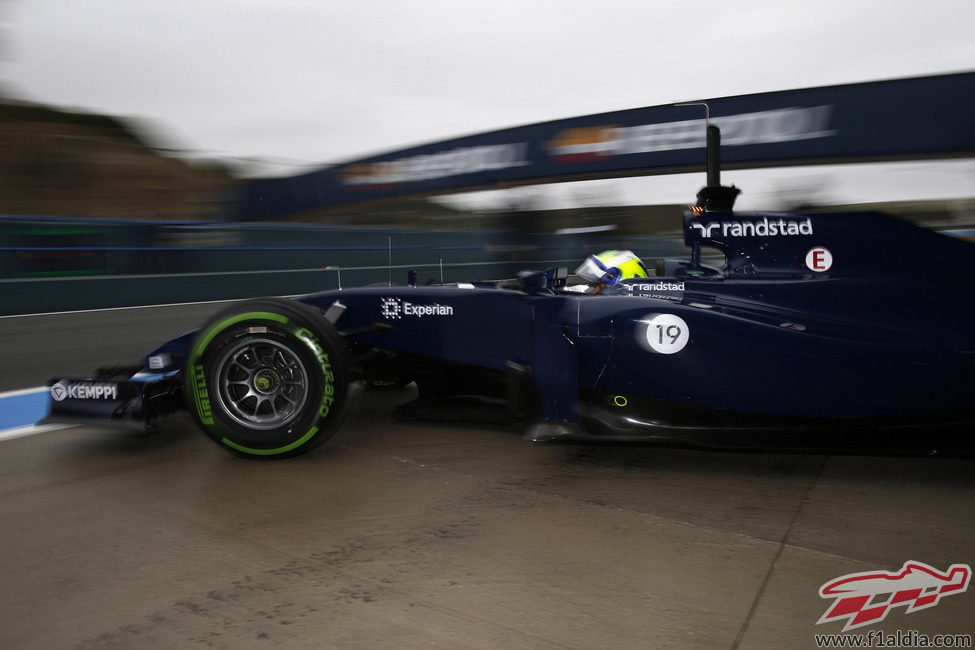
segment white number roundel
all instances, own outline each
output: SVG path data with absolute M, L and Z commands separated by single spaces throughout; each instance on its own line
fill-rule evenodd
M 833 263 L 833 257 L 830 251 L 823 247 L 816 247 L 809 250 L 806 256 L 805 262 L 807 267 L 814 272 L 821 273 L 829 270 Z
M 647 325 L 646 336 L 647 343 L 653 351 L 662 354 L 673 354 L 682 351 L 689 341 L 689 329 L 685 321 L 677 315 L 671 314 L 657 314 L 645 321 Z

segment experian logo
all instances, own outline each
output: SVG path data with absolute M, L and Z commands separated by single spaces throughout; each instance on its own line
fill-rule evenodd
M 788 236 L 809 236 L 813 234 L 813 227 L 810 217 L 800 221 L 781 218 L 770 219 L 766 217 L 758 221 L 727 221 L 713 222 L 706 224 L 694 223 L 690 224 L 691 228 L 696 228 L 704 239 L 711 239 L 716 236 L 729 237 L 765 237 Z
M 430 316 L 454 316 L 454 307 L 437 303 L 429 304 L 417 304 L 393 297 L 385 297 L 380 299 L 380 314 L 385 319 L 400 319 L 404 317 L 414 317 L 418 318 Z

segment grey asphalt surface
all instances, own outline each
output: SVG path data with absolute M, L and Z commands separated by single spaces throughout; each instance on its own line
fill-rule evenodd
M 101 310 L 67 313 L 17 316 L 0 316 L 0 342 L 3 346 L 4 367 L 6 371 L 0 375 L 0 392 L 43 385 L 54 376 L 85 377 L 101 366 L 138 364 L 145 355 L 155 347 L 185 332 L 196 328 L 211 315 L 228 304 L 226 301 L 185 305 Z
M 177 418 L 161 434 L 145 435 L 81 426 L 0 442 L 0 644 L 5 648 L 430 648 L 812 648 L 817 634 L 840 632 L 841 623 L 815 624 L 831 603 L 817 595 L 820 585 L 847 573 L 898 569 L 912 559 L 940 569 L 975 561 L 975 459 L 727 453 L 641 446 L 531 445 L 512 428 L 396 421 L 389 411 L 412 396 L 410 387 L 389 393 L 356 391 L 350 416 L 336 437 L 310 455 L 282 462 L 257 462 L 230 457 L 197 433 L 188 418 Z M 6 362 L 2 390 L 39 385 L 52 375 L 88 372 L 98 365 L 135 360 L 153 346 L 199 323 L 221 305 L 203 305 L 0 319 Z M 975 634 L 974 588 L 914 614 L 894 607 L 883 622 L 854 632 L 913 630 L 923 634 Z

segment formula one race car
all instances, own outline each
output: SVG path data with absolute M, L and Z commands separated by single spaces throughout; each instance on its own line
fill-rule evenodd
M 353 380 L 386 386 L 417 382 L 418 397 L 400 411 L 415 418 L 505 417 L 523 423 L 529 440 L 637 440 L 731 448 L 869 450 L 921 453 L 968 449 L 975 417 L 975 245 L 879 213 L 809 214 L 732 212 L 737 189 L 721 186 L 715 164 L 709 161 L 709 181 L 683 219 L 689 261 L 660 260 L 655 276 L 623 278 L 619 268 L 595 259 L 601 275 L 580 288 L 564 269 L 522 273 L 516 280 L 432 286 L 385 286 L 326 291 L 292 299 L 260 299 L 234 304 L 191 333 L 178 337 L 148 354 L 141 368 L 84 379 L 52 379 L 52 420 L 153 423 L 174 409 L 186 407 L 202 430 L 221 447 L 249 458 L 287 457 L 305 452 L 328 440 L 342 420 Z M 726 258 L 722 269 L 702 263 L 702 249 L 715 249 Z

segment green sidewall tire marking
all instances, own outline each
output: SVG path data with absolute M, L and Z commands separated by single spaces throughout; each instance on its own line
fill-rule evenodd
M 224 430 L 223 426 L 213 418 L 209 403 L 209 392 L 206 386 L 205 376 L 201 377 L 196 376 L 197 361 L 201 358 L 207 347 L 219 334 L 231 326 L 246 320 L 270 320 L 286 326 L 287 332 L 306 345 L 310 349 L 318 363 L 323 387 L 321 403 L 316 421 L 328 416 L 334 401 L 334 376 L 329 358 L 315 336 L 307 329 L 295 323 L 285 316 L 270 312 L 248 312 L 234 315 L 210 326 L 191 351 L 187 365 L 188 372 L 193 373 L 194 390 L 193 396 L 197 414 L 201 421 L 211 429 Z M 314 424 L 307 432 L 298 439 L 286 445 L 271 449 L 251 448 L 235 442 L 225 435 L 220 439 L 220 443 L 239 452 L 251 455 L 268 456 L 283 454 L 295 450 L 310 441 L 319 431 L 318 425 Z
M 221 443 L 231 448 L 240 452 L 255 455 L 263 455 L 268 456 L 286 453 L 295 449 L 301 446 L 313 438 L 318 431 L 318 426 L 313 426 L 306 434 L 297 440 L 287 445 L 273 449 L 256 449 L 243 446 L 225 437 L 221 439 Z
M 241 321 L 251 319 L 255 319 L 270 320 L 284 324 L 289 322 L 287 318 L 278 314 L 267 312 L 250 312 L 236 315 L 221 321 L 210 328 L 205 335 L 197 344 L 191 352 L 191 361 L 195 362 L 196 358 L 202 355 L 203 351 L 215 336 L 228 327 Z
M 193 380 L 193 398 L 196 412 L 202 423 L 208 427 L 216 425 L 210 405 L 209 391 L 206 385 L 205 377 L 202 366 L 197 366 L 197 361 L 203 354 L 206 348 L 218 334 L 227 328 L 241 321 L 254 318 L 273 321 L 287 324 L 288 319 L 278 314 L 267 312 L 249 312 L 232 316 L 212 325 L 204 334 L 191 351 L 186 368 Z

